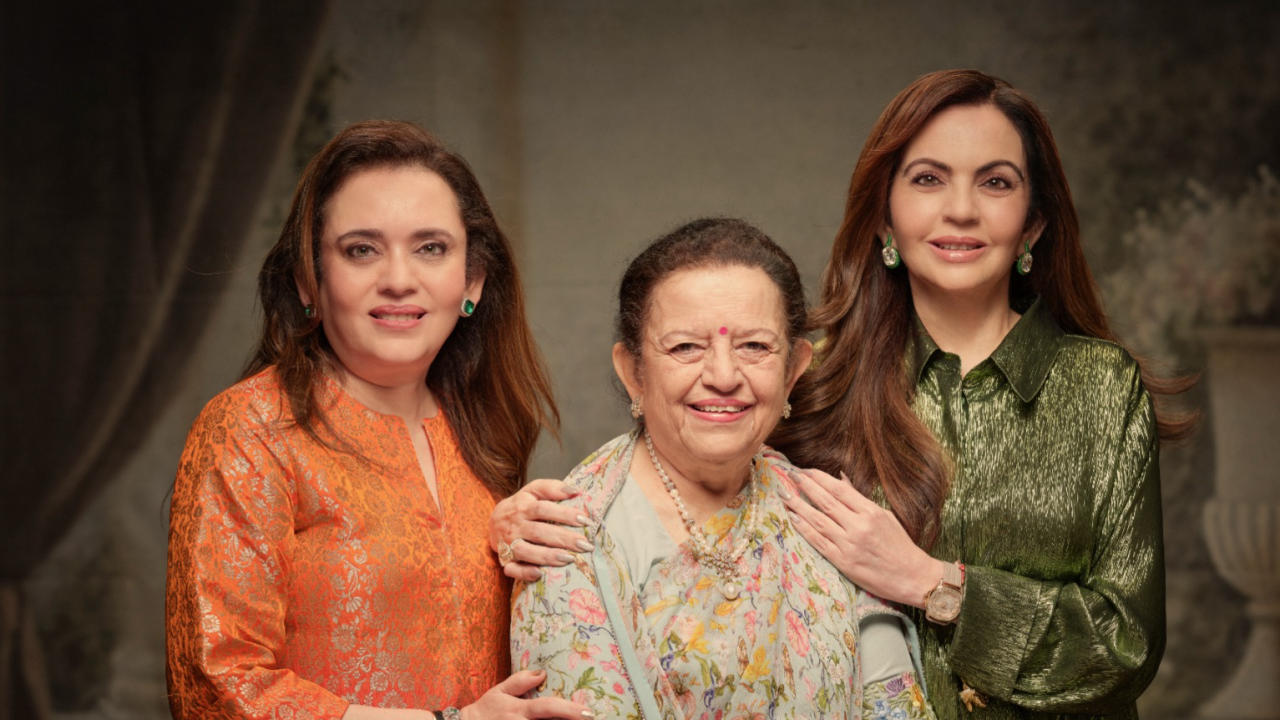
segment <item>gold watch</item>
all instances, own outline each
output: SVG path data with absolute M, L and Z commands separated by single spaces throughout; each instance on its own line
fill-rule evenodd
M 945 625 L 953 623 L 959 614 L 963 597 L 964 579 L 964 566 L 960 563 L 946 563 L 944 567 L 942 577 L 938 585 L 927 593 L 924 598 L 925 618 L 932 623 Z

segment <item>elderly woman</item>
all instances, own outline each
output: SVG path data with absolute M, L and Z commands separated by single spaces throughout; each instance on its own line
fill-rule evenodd
M 299 184 L 288 219 L 259 276 L 265 321 L 258 350 L 240 382 L 212 399 L 193 425 L 179 466 L 171 511 L 166 612 L 169 702 L 175 719 L 240 718 L 407 720 L 508 717 L 591 717 L 584 707 L 559 698 L 521 699 L 543 676 L 530 670 L 507 677 L 508 584 L 483 538 L 495 500 L 520 484 L 539 429 L 556 421 L 548 384 L 525 322 L 520 285 L 509 246 L 467 164 L 423 130 L 407 123 L 366 122 L 344 129 L 310 162 Z
M 636 429 L 607 443 L 572 471 L 565 482 L 577 494 L 562 504 L 566 513 L 584 516 L 592 549 L 567 566 L 545 568 L 537 580 L 520 588 L 513 606 L 511 644 L 515 669 L 539 667 L 548 673 L 540 692 L 561 694 L 591 707 L 597 716 L 650 718 L 928 716 L 898 615 L 848 582 L 794 530 L 782 501 L 796 468 L 762 442 L 789 411 L 788 393 L 811 359 L 812 347 L 803 337 L 806 304 L 797 271 L 785 253 L 755 228 L 737 220 L 711 219 L 692 222 L 655 242 L 630 264 L 620 287 L 614 367 L 630 398 Z

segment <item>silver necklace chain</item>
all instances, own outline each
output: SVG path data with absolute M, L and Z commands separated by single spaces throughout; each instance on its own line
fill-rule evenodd
M 759 518 L 758 501 L 756 489 L 756 475 L 761 463 L 759 454 L 752 459 L 752 469 L 747 490 L 748 496 L 741 533 L 737 543 L 727 552 L 717 551 L 692 518 L 675 485 L 658 459 L 648 432 L 644 432 L 644 441 L 655 470 L 672 500 L 685 527 L 690 536 L 694 556 L 700 562 L 704 562 L 712 568 L 721 580 L 720 590 L 729 601 L 736 599 L 742 589 L 742 583 L 738 580 L 737 563 L 753 540 L 756 533 Z

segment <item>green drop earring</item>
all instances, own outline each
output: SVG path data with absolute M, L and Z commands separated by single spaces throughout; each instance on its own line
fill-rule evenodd
M 314 318 L 314 306 L 310 304 L 306 304 L 303 309 L 305 318 Z
M 883 244 L 882 257 L 885 266 L 890 269 L 895 269 L 901 265 L 901 259 L 900 254 L 897 249 L 893 246 L 893 238 L 890 231 L 886 231 L 885 239 Z
M 476 304 L 469 298 L 464 298 L 464 299 L 461 305 L 461 315 L 464 317 L 468 317 L 472 316 L 476 308 Z
M 1032 268 L 1033 259 L 1030 247 L 1030 240 L 1028 239 L 1024 247 L 1024 252 L 1018 256 L 1015 267 L 1019 275 L 1025 276 L 1029 274 Z

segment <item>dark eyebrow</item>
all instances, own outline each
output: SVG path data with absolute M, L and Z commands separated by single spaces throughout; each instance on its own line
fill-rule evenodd
M 368 229 L 354 229 L 341 234 L 336 237 L 334 242 L 340 242 L 350 238 L 381 239 L 384 237 L 380 230 Z
M 919 164 L 924 164 L 931 165 L 945 172 L 951 172 L 952 168 L 948 165 L 939 161 L 928 158 L 919 158 L 905 165 L 902 170 L 902 174 L 906 175 L 911 168 Z
M 1025 182 L 1025 177 L 1022 171 L 1017 165 L 1010 161 L 1006 160 L 995 160 L 984 165 L 979 168 L 976 174 L 981 174 L 987 172 L 1000 166 L 1006 166 L 1010 169 L 1017 175 L 1019 180 Z M 931 165 L 945 172 L 950 173 L 953 169 L 948 165 L 939 161 L 928 158 L 919 158 L 909 163 L 903 167 L 902 174 L 906 175 L 911 168 L 918 164 L 924 164 Z
M 1022 171 L 1017 165 L 1010 161 L 1006 160 L 996 160 L 983 165 L 978 170 L 978 175 L 994 169 L 1000 166 L 1006 166 L 1018 176 L 1019 181 L 1025 182 L 1025 177 Z
M 341 241 L 350 238 L 360 238 L 381 240 L 386 238 L 381 230 L 369 228 L 358 228 L 347 231 L 336 237 L 334 241 Z M 427 228 L 415 231 L 411 237 L 420 240 L 438 238 L 448 240 L 453 240 L 452 234 L 445 230 L 436 228 Z

